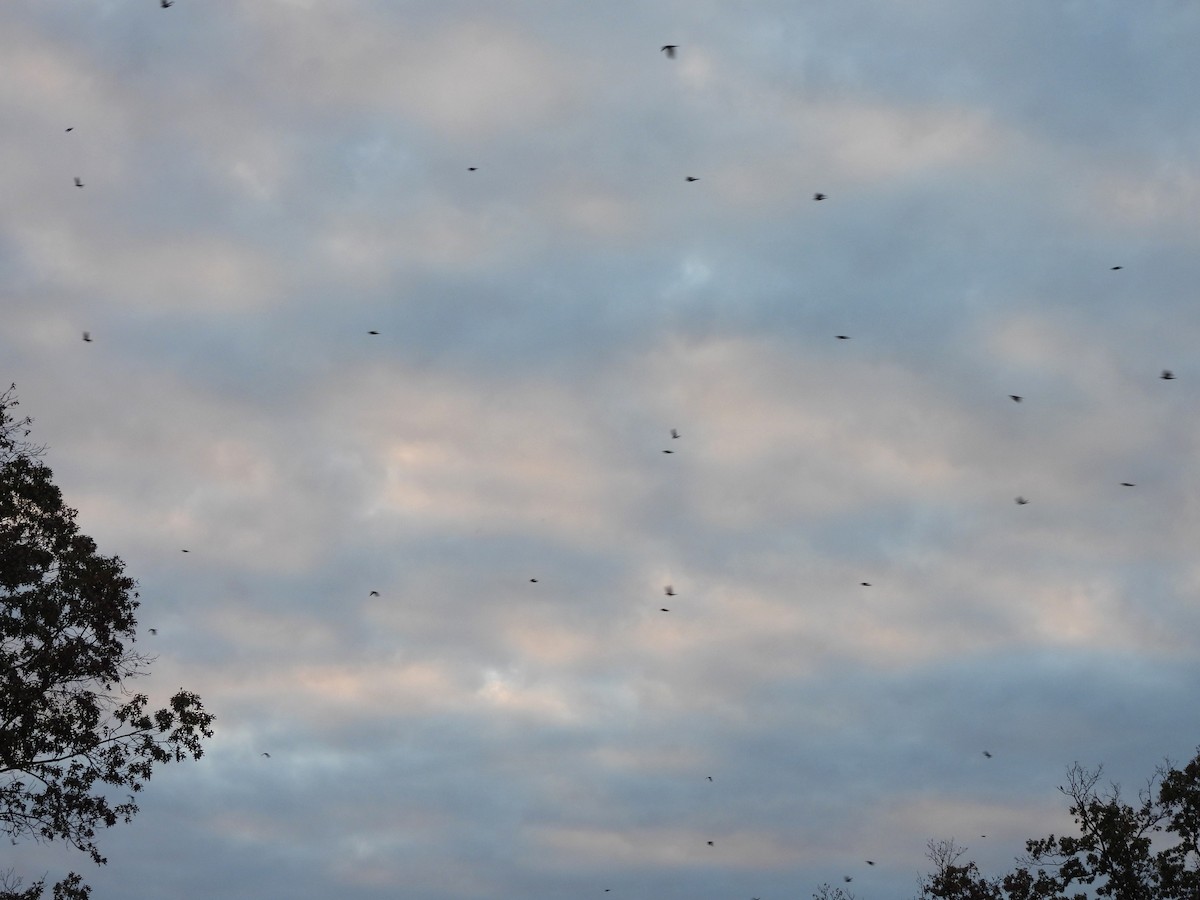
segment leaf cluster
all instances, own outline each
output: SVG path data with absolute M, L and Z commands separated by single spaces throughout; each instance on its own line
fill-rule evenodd
M 212 718 L 196 694 L 180 689 L 163 709 L 152 709 L 147 695 L 130 691 L 129 681 L 147 673 L 151 658 L 135 650 L 138 595 L 119 558 L 100 555 L 92 539 L 78 531 L 76 510 L 66 507 L 49 469 L 20 444 L 27 422 L 14 422 L 7 410 L 14 404 L 10 392 L 0 396 L 0 830 L 11 839 L 62 840 L 87 853 L 97 865 L 106 862 L 96 843 L 96 830 L 131 820 L 138 810 L 135 799 L 158 764 L 203 756 L 202 740 L 212 736 Z M 69 879 L 55 886 L 55 897 L 62 891 L 87 890 Z M 110 798 L 116 792 L 127 798 L 119 803 Z

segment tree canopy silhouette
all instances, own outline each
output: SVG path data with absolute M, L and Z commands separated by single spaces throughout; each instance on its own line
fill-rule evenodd
M 967 851 L 952 841 L 930 842 L 928 855 L 936 868 L 922 880 L 920 900 L 1086 900 L 1111 897 L 1120 900 L 1197 900 L 1200 896 L 1200 748 L 1195 758 L 1179 769 L 1167 762 L 1159 767 L 1133 803 L 1126 803 L 1117 784 L 1099 788 L 1102 768 L 1088 770 L 1076 762 L 1067 772 L 1067 784 L 1058 789 L 1068 800 L 1079 834 L 1027 840 L 1026 853 L 1015 870 L 1000 877 L 984 877 L 973 862 L 961 860 Z
M 212 718 L 196 694 L 180 689 L 163 708 L 152 710 L 148 696 L 130 691 L 129 680 L 147 673 L 152 658 L 135 651 L 138 595 L 119 558 L 99 555 L 94 540 L 78 532 L 75 510 L 65 506 L 50 469 L 38 459 L 44 451 L 28 442 L 30 418 L 16 420 L 10 412 L 17 404 L 14 386 L 0 396 L 0 829 L 12 840 L 64 841 L 89 855 L 96 864 L 106 863 L 96 843 L 97 830 L 130 821 L 139 809 L 134 799 L 159 764 L 203 756 L 202 740 L 212 736 Z M 42 881 L 20 891 L 20 880 L 10 870 L 0 881 L 0 899 L 40 897 Z M 85 898 L 91 891 L 74 872 L 54 886 L 55 900 Z M 115 803 L 109 795 L 119 791 L 127 800 Z

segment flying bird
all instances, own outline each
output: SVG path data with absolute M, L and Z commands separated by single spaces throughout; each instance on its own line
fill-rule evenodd
M 72 131 L 73 131 L 73 126 L 65 129 L 66 132 L 68 133 Z
M 669 45 L 664 45 L 660 48 L 660 52 L 665 52 L 668 58 L 674 59 L 676 56 L 676 52 L 678 45 L 668 44 Z
M 668 585 L 664 587 L 666 596 L 675 596 L 675 592 L 672 585 Z
M 661 451 L 665 454 L 671 454 L 675 452 L 673 451 L 668 449 L 665 449 Z
M 1171 380 L 1175 379 L 1174 374 L 1169 370 L 1164 370 L 1160 376 L 1161 380 Z
M 376 597 L 380 596 L 378 591 L 373 590 L 369 592 L 369 596 Z
M 77 188 L 82 188 L 84 185 L 79 177 L 74 177 L 74 183 Z
M 85 342 L 93 342 L 89 331 L 84 331 L 83 333 L 82 340 Z
M 1121 482 L 1121 486 L 1131 487 L 1136 486 L 1135 483 L 1125 482 Z
M 368 333 L 370 335 L 379 335 L 379 332 L 375 330 L 369 330 Z
M 714 842 L 710 840 L 706 842 L 708 846 L 714 846 Z
M 844 882 L 849 883 L 853 881 L 852 877 L 847 875 L 848 876 L 844 876 Z
M 150 635 L 157 635 L 158 632 L 156 628 L 149 628 L 148 631 Z
M 268 758 L 270 758 L 271 754 L 267 752 L 263 752 L 262 754 L 261 752 L 261 756 Z
M 710 782 L 713 782 L 713 780 L 712 776 L 707 776 L 707 780 Z
M 469 166 L 467 171 L 477 171 L 477 167 L 473 166 Z
M 660 608 L 660 611 L 665 612 L 669 612 L 671 611 L 667 608 Z
M 673 427 L 670 431 L 671 439 L 678 439 L 679 435 L 678 431 Z
M 986 750 L 982 751 L 982 752 L 986 759 L 987 758 L 992 758 L 993 754 L 990 752 Z
M 698 177 L 690 176 L 686 176 L 685 180 L 690 183 L 691 182 L 695 182 L 699 180 Z
M 1011 399 L 1015 402 L 1020 403 L 1024 399 L 1023 396 L 1017 395 L 1009 395 L 1010 399 Z
M 820 193 L 816 193 L 812 196 L 814 201 L 820 201 L 826 199 L 827 195 Z
M 191 551 L 187 549 L 181 549 L 181 552 L 185 553 L 189 553 Z
M 1124 267 L 1117 265 L 1119 266 L 1115 266 L 1111 267 L 1111 271 L 1115 271 L 1120 270 Z
M 860 585 L 863 586 L 872 586 L 871 583 L 867 582 L 861 582 Z
M 1015 498 L 1016 505 L 1025 505 L 1029 503 L 1027 499 L 1021 496 Z
M 836 339 L 841 340 L 849 340 L 851 336 L 845 335 L 835 335 Z
M 161 8 L 165 9 L 171 7 L 173 4 L 174 0 L 160 0 Z
M 533 583 L 537 583 L 539 579 L 535 578 L 530 578 L 530 582 Z
M 875 864 L 876 863 L 872 860 L 867 859 L 869 860 L 865 860 L 866 864 L 870 866 L 874 866 Z

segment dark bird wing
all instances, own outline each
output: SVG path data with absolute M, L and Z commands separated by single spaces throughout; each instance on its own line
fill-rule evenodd
M 81 188 L 84 186 L 80 178 L 75 176 L 74 181 L 75 186 Z

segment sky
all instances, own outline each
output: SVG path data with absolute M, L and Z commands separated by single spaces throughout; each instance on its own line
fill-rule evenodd
M 12 383 L 78 524 L 140 584 L 139 647 L 157 658 L 138 688 L 160 701 L 185 686 L 218 718 L 204 758 L 156 771 L 134 822 L 103 833 L 104 868 L 59 845 L 18 844 L 0 858 L 28 879 L 80 870 L 101 900 L 808 898 L 825 882 L 880 900 L 915 896 L 928 841 L 955 838 L 989 875 L 1009 870 L 1028 839 L 1071 830 L 1060 783 L 1076 761 L 1135 791 L 1165 758 L 1185 763 L 1200 745 L 1195 699 L 1200 691 L 1200 115 L 1200 6 L 1178 0 L 862 0 L 396 2 L 344 0 L 8 0 L 0 5 L 0 383 Z

